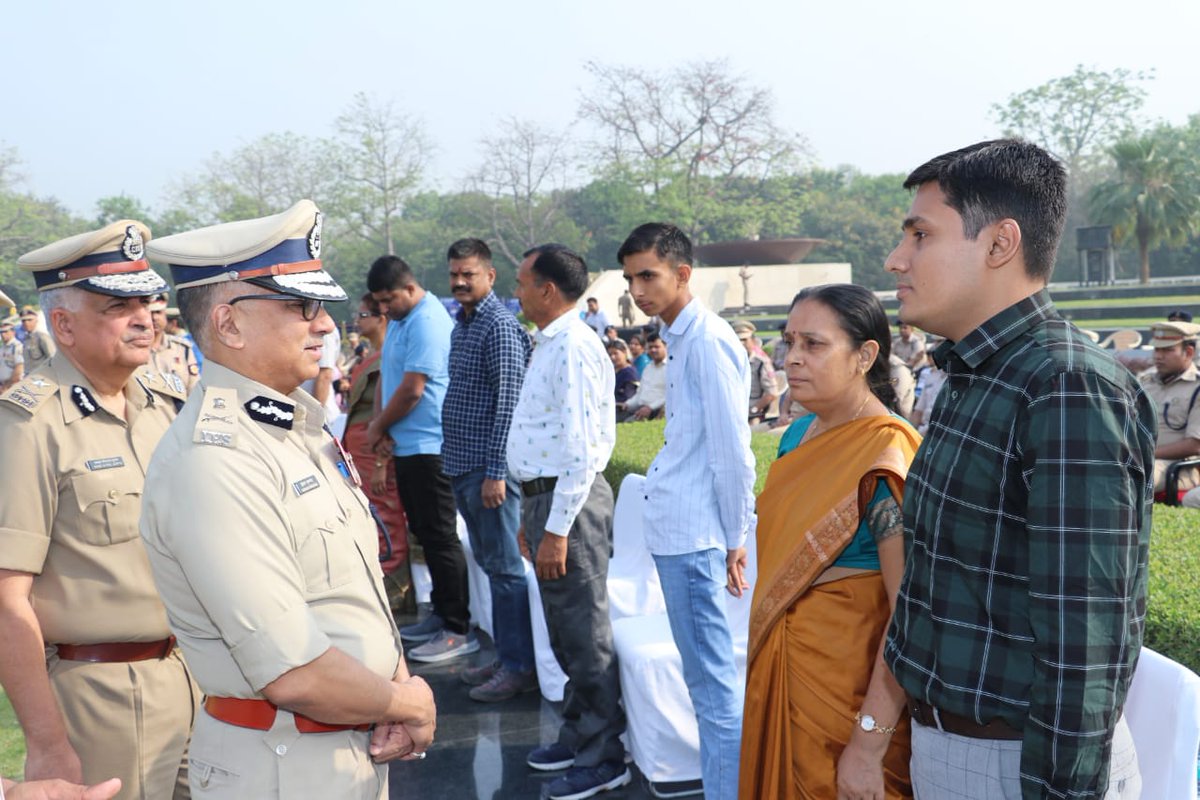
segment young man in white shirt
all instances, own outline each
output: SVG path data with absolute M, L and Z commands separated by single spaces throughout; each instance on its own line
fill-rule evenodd
M 526 761 L 531 767 L 545 772 L 571 767 L 564 776 L 550 783 L 546 794 L 551 800 L 584 798 L 631 782 L 620 737 L 626 727 L 608 609 L 606 578 L 612 543 L 613 494 L 603 475 L 615 442 L 615 372 L 598 337 L 576 313 L 573 306 L 588 286 L 587 268 L 582 258 L 561 245 L 544 245 L 527 252 L 517 274 L 516 296 L 526 317 L 537 326 L 536 343 L 513 414 L 507 442 L 507 466 L 522 488 L 522 527 L 519 536 L 524 554 L 534 562 L 553 652 L 568 678 L 558 742 L 532 750 Z
M 722 589 L 740 597 L 745 588 L 746 539 L 752 516 L 755 472 L 745 405 L 750 389 L 749 357 L 728 323 L 707 309 L 691 296 L 692 249 L 690 239 L 673 224 L 649 223 L 634 229 L 617 253 L 636 305 L 648 316 L 660 315 L 665 326 L 661 334 L 668 345 L 665 443 L 650 467 L 645 484 L 644 534 L 661 579 L 673 636 L 682 656 L 684 677 L 698 718 L 703 781 L 707 798 L 736 798 L 744 687 L 736 666 Z

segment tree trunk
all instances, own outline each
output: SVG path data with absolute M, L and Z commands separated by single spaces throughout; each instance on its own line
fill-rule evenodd
M 1149 242 L 1139 237 L 1140 273 L 1140 284 L 1149 284 L 1150 280 Z

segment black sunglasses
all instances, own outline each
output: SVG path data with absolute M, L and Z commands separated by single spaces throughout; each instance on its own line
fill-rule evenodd
M 318 299 L 297 297 L 292 295 L 277 293 L 269 294 L 254 294 L 238 296 L 229 300 L 227 304 L 232 305 L 245 300 L 256 300 L 289 301 L 299 304 L 301 315 L 305 321 L 314 321 L 323 309 L 324 301 Z

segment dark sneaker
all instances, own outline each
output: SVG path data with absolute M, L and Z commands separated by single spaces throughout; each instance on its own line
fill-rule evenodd
M 534 749 L 527 757 L 527 763 L 531 768 L 542 771 L 554 771 L 564 769 L 573 766 L 575 758 L 574 751 L 563 745 L 555 743 Z
M 412 625 L 406 626 L 399 629 L 401 638 L 407 642 L 424 642 L 430 640 L 444 630 L 444 622 L 437 614 L 431 613 L 420 621 Z
M 624 761 L 606 761 L 594 767 L 573 767 L 562 777 L 555 780 L 550 784 L 546 796 L 552 800 L 580 800 L 591 797 L 597 794 L 629 784 L 632 777 Z
M 482 666 L 466 668 L 459 676 L 462 682 L 470 686 L 480 686 L 485 684 L 492 679 L 501 666 L 499 661 L 494 661 L 490 663 Z
M 408 656 L 412 660 L 425 663 L 437 663 L 468 655 L 479 651 L 480 645 L 474 633 L 462 634 L 443 629 L 424 643 L 409 651 Z
M 468 692 L 471 699 L 481 702 L 500 702 L 511 698 L 519 694 L 537 690 L 539 686 L 536 674 L 533 670 L 523 673 L 510 670 L 501 666 L 485 684 L 477 686 Z

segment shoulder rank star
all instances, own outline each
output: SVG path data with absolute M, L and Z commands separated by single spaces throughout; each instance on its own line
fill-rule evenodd
M 244 407 L 251 418 L 260 422 L 282 428 L 286 430 L 291 430 L 294 417 L 294 405 L 263 396 L 256 396 L 244 404 Z

